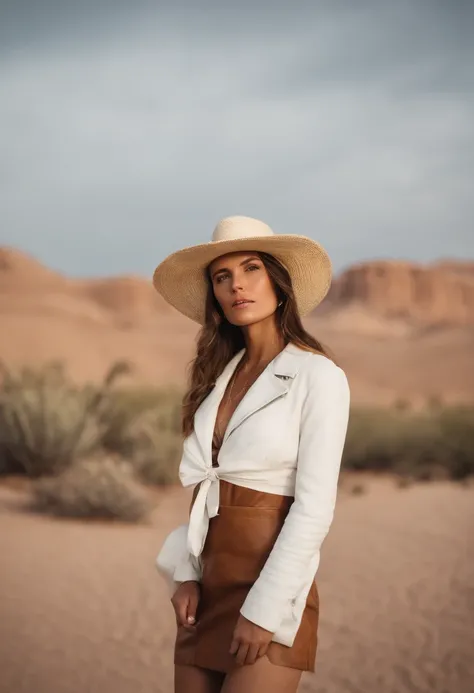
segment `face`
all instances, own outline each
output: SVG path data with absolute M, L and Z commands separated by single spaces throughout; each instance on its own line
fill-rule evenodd
M 256 253 L 249 252 L 237 252 L 221 256 L 212 262 L 209 268 L 214 294 L 227 320 L 232 324 L 240 326 L 246 326 L 264 320 L 274 313 L 277 307 L 277 298 L 269 276 L 263 262 Z

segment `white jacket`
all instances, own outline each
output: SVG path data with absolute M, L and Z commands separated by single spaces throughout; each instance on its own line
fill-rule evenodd
M 181 526 L 168 536 L 157 558 L 157 566 L 176 582 L 200 579 L 200 557 L 206 537 L 210 518 L 219 514 L 219 479 L 260 491 L 295 497 L 280 533 L 258 578 L 250 590 L 241 609 L 243 616 L 273 633 L 273 640 L 288 646 L 292 645 L 301 620 L 307 596 L 319 565 L 320 548 L 333 520 L 341 458 L 348 424 L 350 395 L 346 374 L 329 359 L 289 344 L 267 367 L 247 392 L 230 419 L 218 456 L 218 468 L 212 468 L 212 438 L 218 407 L 230 378 L 245 350 L 240 351 L 227 365 L 212 390 L 195 414 L 193 433 L 185 439 L 179 473 L 183 486 L 201 485 L 190 514 L 189 525 Z

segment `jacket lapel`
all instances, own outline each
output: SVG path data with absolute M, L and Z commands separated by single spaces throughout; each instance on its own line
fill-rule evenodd
M 298 358 L 291 343 L 273 360 L 256 380 L 242 399 L 230 419 L 222 443 L 223 445 L 231 434 L 248 418 L 278 398 L 285 395 L 289 390 L 298 370 Z

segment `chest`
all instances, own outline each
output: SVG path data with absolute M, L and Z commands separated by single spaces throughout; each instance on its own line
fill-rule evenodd
M 247 387 L 244 379 L 238 378 L 236 372 L 232 387 L 232 377 L 227 375 L 225 371 L 209 394 L 196 411 L 193 432 L 184 442 L 183 460 L 198 469 L 200 464 L 218 466 L 227 471 L 236 468 L 252 475 L 255 469 L 293 465 L 299 444 L 302 405 L 306 397 L 306 382 L 296 370 L 291 368 L 291 363 L 283 363 L 276 367 L 272 364 Z
M 248 391 L 259 375 L 257 374 L 249 376 L 242 373 L 237 373 L 230 380 L 218 405 L 213 433 L 213 462 L 217 465 L 217 456 L 229 423 L 232 417 Z
M 212 442 L 212 465 L 226 468 L 237 460 L 239 465 L 251 469 L 270 466 L 276 471 L 281 464 L 285 467 L 292 466 L 296 460 L 300 435 L 301 404 L 295 388 L 288 392 L 275 393 L 265 399 L 252 397 L 252 391 L 248 395 L 242 394 L 234 401 L 225 394 L 217 405 Z

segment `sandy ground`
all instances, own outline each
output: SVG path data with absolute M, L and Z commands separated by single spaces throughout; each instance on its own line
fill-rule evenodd
M 322 605 L 317 674 L 304 676 L 300 691 L 317 693 L 474 693 L 474 489 L 443 483 L 422 485 L 400 490 L 388 481 L 373 480 L 363 495 L 340 494 L 335 522 L 325 545 L 318 579 Z M 154 567 L 154 558 L 164 534 L 186 517 L 188 494 L 179 489 L 163 494 L 148 526 L 130 526 L 57 520 L 32 515 L 21 510 L 22 492 L 0 486 L 0 693 L 168 693 L 172 691 L 173 615 L 166 590 Z

